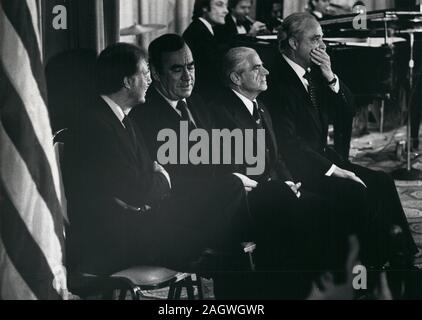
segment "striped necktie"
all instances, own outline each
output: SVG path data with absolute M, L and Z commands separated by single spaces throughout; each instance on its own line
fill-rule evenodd
M 176 109 L 180 111 L 182 120 L 187 121 L 188 121 L 189 125 L 195 128 L 196 128 L 196 126 L 194 122 L 189 113 L 186 102 L 183 100 L 179 100 L 177 104 Z
M 319 105 L 318 101 L 317 90 L 316 82 L 312 75 L 310 71 L 307 71 L 303 77 L 305 79 L 308 81 L 308 92 L 310 96 L 311 101 L 314 108 L 319 109 Z

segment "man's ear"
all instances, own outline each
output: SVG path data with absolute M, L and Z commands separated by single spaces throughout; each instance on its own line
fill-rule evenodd
M 292 50 L 296 50 L 298 46 L 298 44 L 297 40 L 293 37 L 289 38 L 288 42 L 290 47 Z
M 129 89 L 131 89 L 132 85 L 132 78 L 130 77 L 126 77 L 128 76 L 124 77 L 123 82 L 123 84 L 124 88 Z
M 155 67 L 151 65 L 150 66 L 150 70 L 151 76 L 153 80 L 159 82 L 160 79 L 159 74 Z
M 231 72 L 230 75 L 230 79 L 233 84 L 238 86 L 239 84 L 240 86 L 240 79 L 239 75 L 235 72 Z

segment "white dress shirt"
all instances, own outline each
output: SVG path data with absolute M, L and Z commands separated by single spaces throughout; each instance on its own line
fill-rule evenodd
M 243 95 L 232 89 L 232 90 L 242 101 L 251 115 L 253 115 L 254 106 L 253 102 L 257 103 L 257 100 L 255 99 L 252 101 L 248 98 Z
M 237 19 L 232 15 L 231 14 L 232 19 L 234 22 L 237 29 L 238 34 L 247 34 L 247 32 L 246 28 L 242 25 L 237 25 Z

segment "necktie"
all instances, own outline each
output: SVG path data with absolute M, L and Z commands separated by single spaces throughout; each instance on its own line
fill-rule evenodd
M 135 145 L 136 145 L 136 135 L 135 131 L 133 127 L 133 125 L 129 117 L 125 116 L 122 121 L 130 138 L 132 143 Z
M 258 105 L 256 101 L 253 101 L 253 113 L 252 115 L 258 127 L 261 128 L 262 126 L 262 122 L 258 107 Z
M 302 77 L 305 78 L 308 82 L 308 93 L 309 93 L 312 104 L 313 107 L 317 109 L 319 108 L 319 106 L 317 94 L 317 89 L 316 82 L 312 75 L 310 71 L 307 71 L 305 75 Z
M 181 115 L 181 119 L 185 121 L 188 121 L 189 125 L 196 127 L 194 123 L 189 114 L 186 102 L 183 100 L 179 100 L 177 104 L 176 109 L 180 111 Z

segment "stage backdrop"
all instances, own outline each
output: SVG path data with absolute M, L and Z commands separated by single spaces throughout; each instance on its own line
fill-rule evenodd
M 120 0 L 120 24 L 121 28 L 129 27 L 135 23 L 144 24 L 162 24 L 167 25 L 165 29 L 136 37 L 134 36 L 124 36 L 119 39 L 125 42 L 137 43 L 146 50 L 150 42 L 159 36 L 166 33 L 173 33 L 182 34 L 184 30 L 188 27 L 192 19 L 194 0 Z M 262 0 L 253 0 L 251 16 L 255 18 L 255 3 Z

